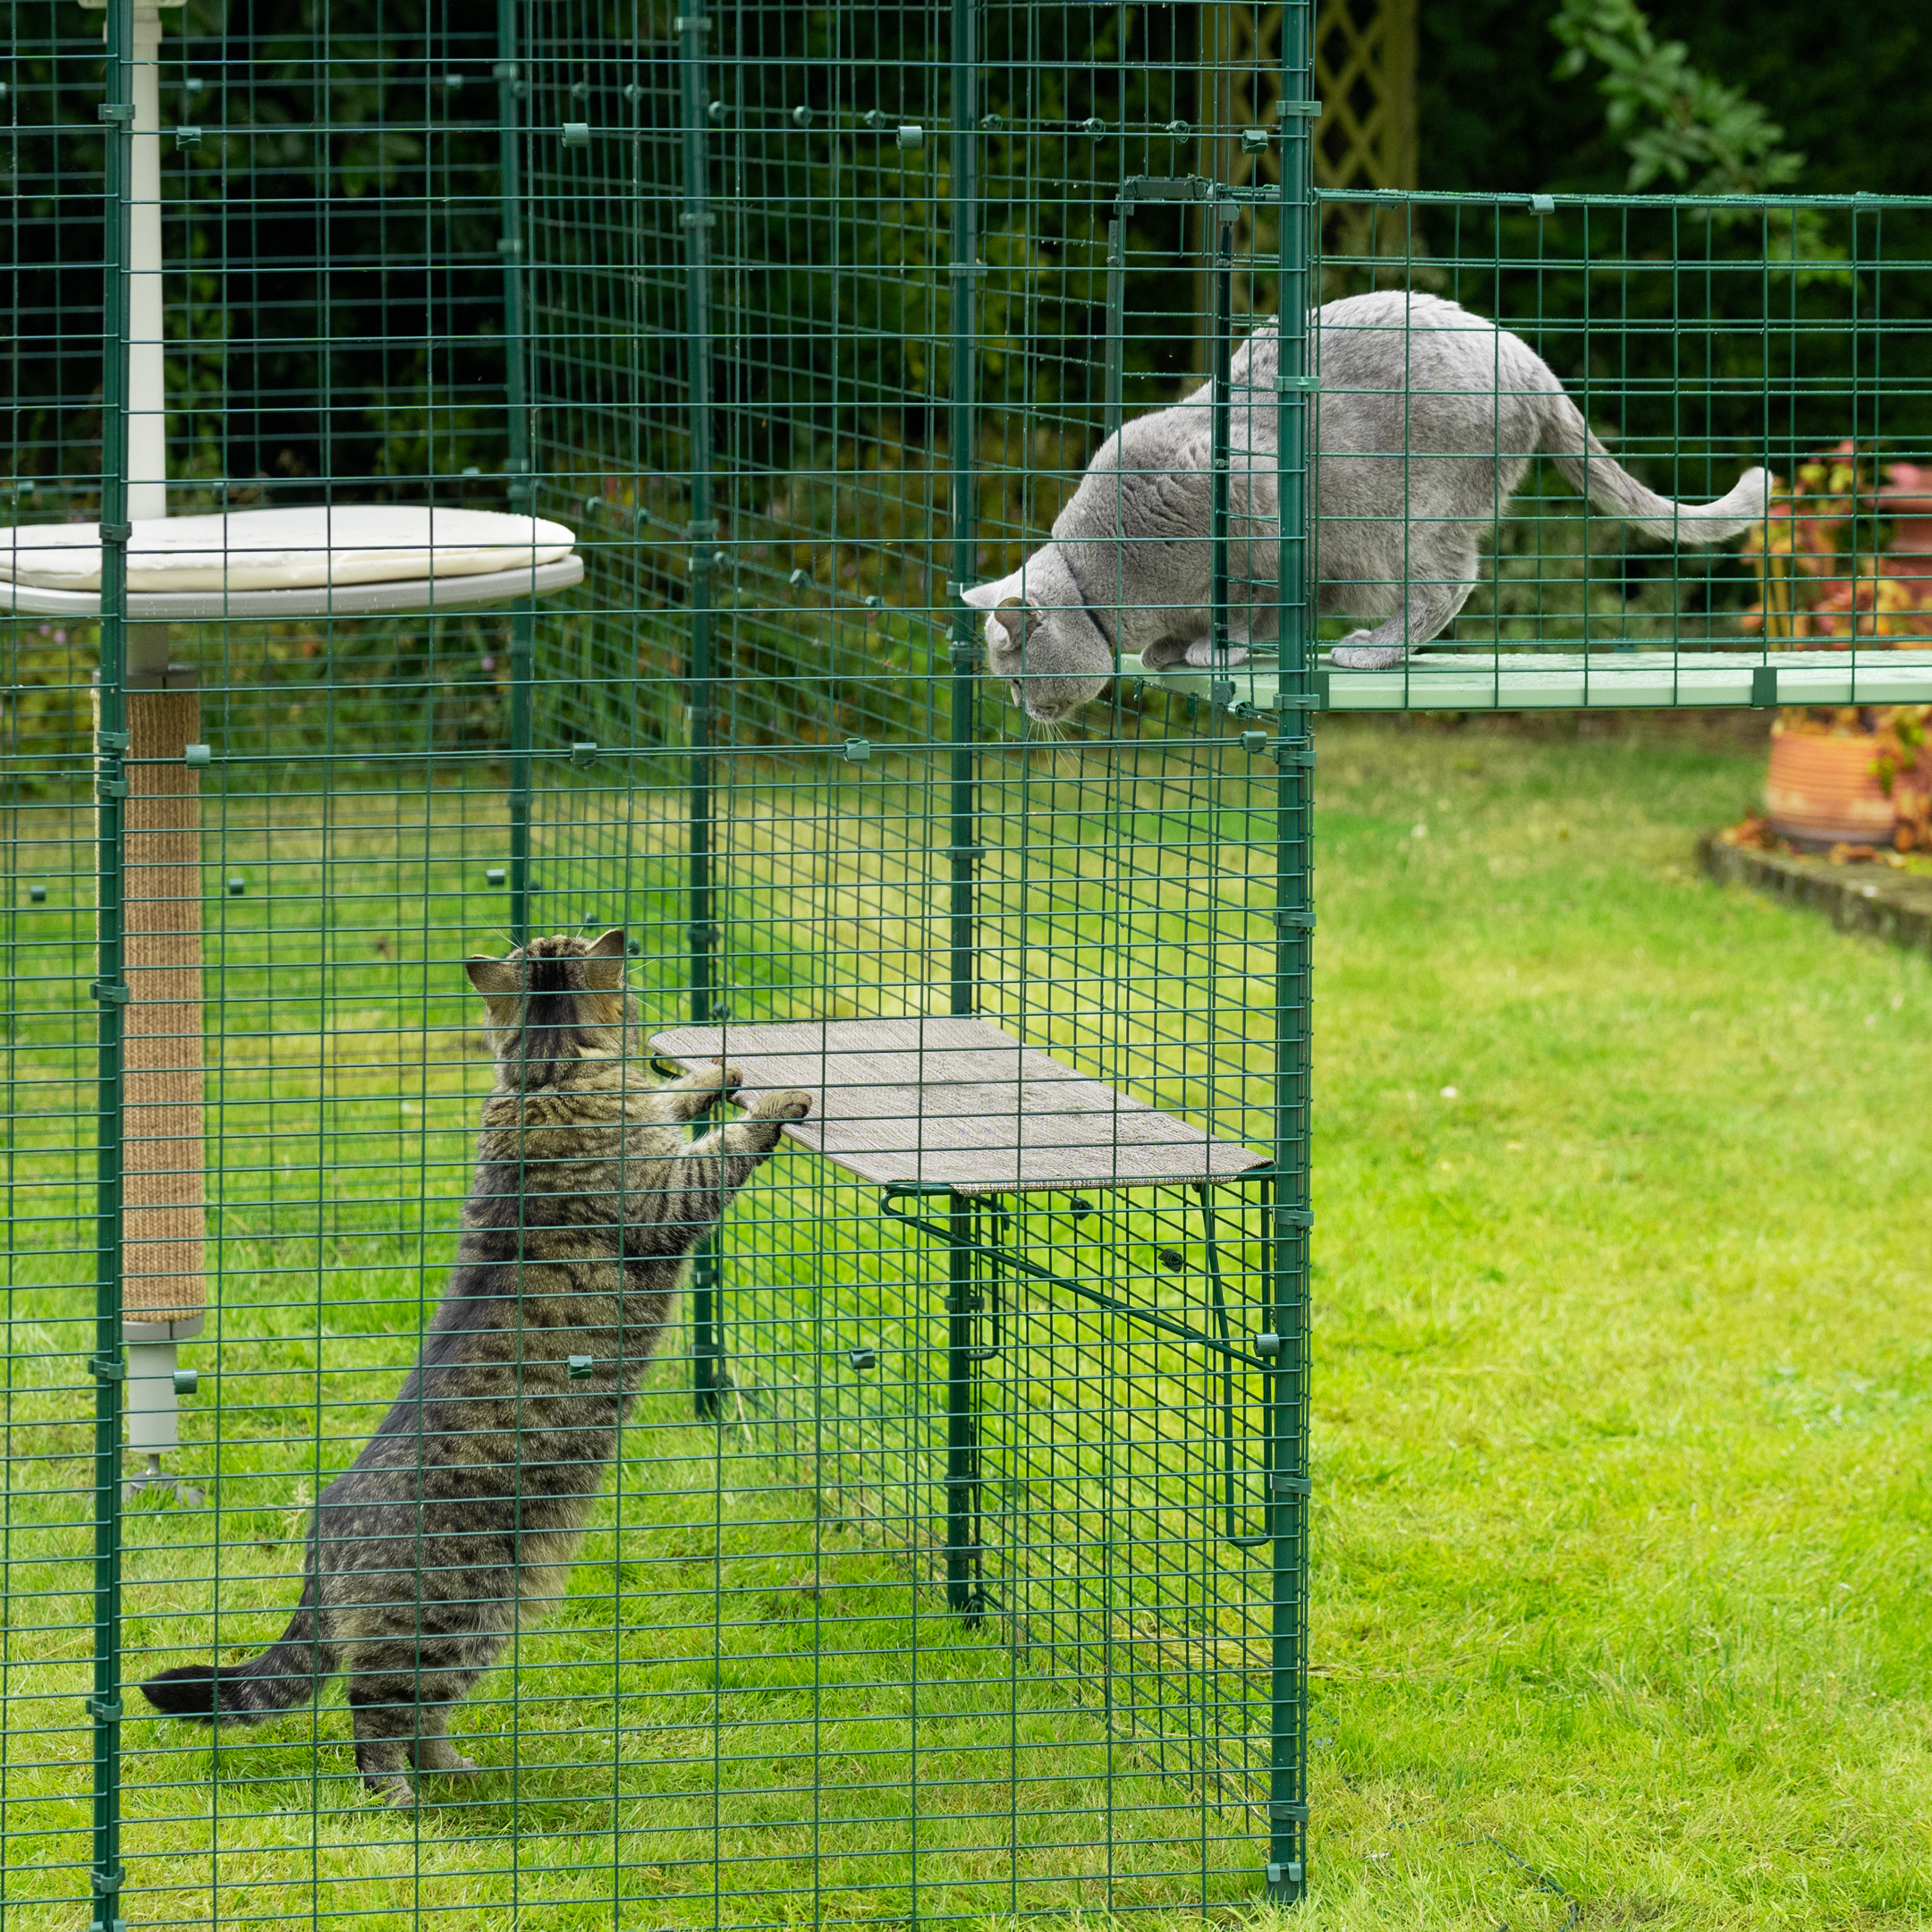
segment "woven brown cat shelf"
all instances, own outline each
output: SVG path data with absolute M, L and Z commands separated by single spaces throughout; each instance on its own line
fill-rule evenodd
M 967 1197 L 1079 1188 L 1135 1188 L 1234 1181 L 1267 1163 L 1246 1147 L 1214 1140 L 1183 1121 L 1115 1090 L 979 1018 L 936 1017 L 673 1029 L 653 1037 L 653 1050 L 681 1063 L 700 1063 L 726 1052 L 750 1089 L 784 1085 L 811 1093 L 813 1114 L 784 1130 L 789 1138 L 861 1180 L 889 1188 L 941 1189 Z

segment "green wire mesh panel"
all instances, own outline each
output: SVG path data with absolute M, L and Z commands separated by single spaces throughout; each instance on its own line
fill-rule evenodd
M 312 31 L 242 7 L 141 16 L 64 16 L 12 51 L 16 413 L 7 453 L 8 528 L 106 527 L 101 587 L 35 575 L 45 536 L 8 537 L 11 1318 L 5 1806 L 15 1904 L 156 1924 L 564 1922 L 580 1911 L 706 1926 L 1230 1905 L 1300 1890 L 1306 920 L 1283 933 L 1277 904 L 1305 903 L 1309 762 L 1279 729 L 1151 690 L 1111 706 L 1076 742 L 1036 733 L 985 672 L 955 586 L 1008 570 L 1052 517 L 1129 381 L 1136 406 L 1197 360 L 1203 228 L 1177 226 L 1131 332 L 1102 341 L 1123 172 L 1182 176 L 1197 153 L 1235 152 L 1212 104 L 1243 97 L 1186 19 L 1004 6 L 941 21 L 919 11 L 517 9 L 479 24 L 341 13 Z M 454 1716 L 475 1775 L 420 1774 L 414 1813 L 385 1810 L 357 1776 L 342 1687 L 256 1725 L 198 1728 L 155 1715 L 137 1687 L 159 1668 L 246 1657 L 278 1634 L 302 1585 L 309 1510 L 392 1402 L 449 1275 L 491 1065 L 463 956 L 621 926 L 644 1041 L 707 1026 L 728 1057 L 773 1023 L 974 1021 L 1231 1152 L 1216 1183 L 1116 1188 L 1064 1174 L 1025 1192 L 886 1188 L 799 1148 L 775 1156 L 699 1250 L 576 1560 Z M 309 506 L 338 519 L 480 510 L 562 525 L 581 569 L 470 596 L 448 574 L 401 609 L 347 576 L 276 605 L 232 524 L 193 609 L 155 604 L 154 523 Z M 200 1244 L 165 1249 L 180 1309 L 156 1303 L 141 1216 L 166 1211 Z M 1243 229 L 1241 284 L 1278 282 L 1280 225 Z
M 1311 714 L 1320 708 L 1932 701 L 1904 508 L 1928 438 L 1922 207 L 1310 194 L 1309 10 L 987 4 L 962 10 L 504 6 L 493 21 L 341 5 L 314 26 L 242 4 L 142 13 L 117 0 L 105 18 L 51 10 L 6 50 L 12 396 L 4 467 L 9 1440 L 0 1665 L 9 1904 L 48 1922 L 761 1925 L 1234 1906 L 1303 1889 Z M 801 1128 L 700 1243 L 578 1553 L 453 1718 L 475 1774 L 422 1771 L 413 1809 L 384 1809 L 356 1774 L 343 1695 L 212 1733 L 152 1714 L 137 1686 L 158 1668 L 244 1659 L 281 1632 L 301 1586 L 310 1510 L 393 1402 L 449 1277 L 492 1063 L 464 955 L 623 929 L 641 1083 L 655 1039 L 754 1059 L 779 1028 L 985 1026 L 1228 1158 L 1197 1181 L 1055 1168 L 975 1187 L 822 1157 Z M 1486 518 L 1468 598 L 1399 668 L 1352 671 L 1317 654 L 1418 585 L 1406 563 L 1340 584 L 1334 480 L 1353 456 L 1402 476 L 1532 454 L 1478 438 L 1445 452 L 1405 404 L 1373 448 L 1330 445 L 1340 391 L 1305 306 L 1394 289 L 1449 298 L 1524 338 L 1616 456 L 1657 491 L 1700 502 L 1760 462 L 1782 479 L 1769 514 L 1725 546 L 1640 546 L 1540 465 Z M 1014 703 L 958 592 L 1027 566 L 1107 436 L 1208 378 L 1195 606 L 1172 612 L 1199 661 L 1139 662 L 1053 730 Z M 326 513 L 272 565 L 231 528 L 201 539 L 201 576 L 174 603 L 155 546 L 191 516 Z M 1015 1151 L 1048 1109 L 1014 1080 L 984 1112 Z M 1117 542 L 1100 606 L 1168 608 Z M 1279 536 L 1230 480 L 1258 468 L 1285 509 Z M 1275 373 L 1243 358 L 1250 330 L 1283 313 Z M 459 512 L 539 520 L 490 547 Z M 98 582 L 53 553 L 94 525 Z

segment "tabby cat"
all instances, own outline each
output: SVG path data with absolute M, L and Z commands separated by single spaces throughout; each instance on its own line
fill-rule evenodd
M 559 1596 L 621 1428 L 665 1326 L 685 1258 L 777 1142 L 783 1124 L 809 1113 L 809 1097 L 795 1090 L 762 1093 L 744 1117 L 691 1142 L 677 1130 L 741 1084 L 735 1070 L 720 1065 L 657 1088 L 640 1079 L 640 1014 L 623 984 L 624 935 L 615 929 L 591 942 L 570 936 L 537 940 L 504 959 L 472 957 L 467 970 L 484 1003 L 496 1064 L 453 1275 L 401 1394 L 352 1467 L 322 1492 L 309 1530 L 304 1590 L 282 1640 L 246 1663 L 168 1669 L 140 1687 L 159 1711 L 202 1721 L 256 1721 L 309 1701 L 333 1674 L 346 1673 L 358 1767 L 370 1789 L 398 1807 L 415 1803 L 408 1772 L 474 1769 L 446 1738 L 447 1716 L 534 1608 Z

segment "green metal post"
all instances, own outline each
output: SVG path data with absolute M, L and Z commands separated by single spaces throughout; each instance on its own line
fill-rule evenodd
M 948 431 L 953 530 L 950 753 L 949 1012 L 970 1015 L 977 1006 L 977 688 L 981 653 L 976 614 L 961 595 L 976 574 L 976 507 L 974 325 L 978 256 L 977 0 L 955 0 L 951 17 L 951 398 Z M 950 1198 L 947 1311 L 946 1590 L 949 1609 L 976 1622 L 980 1605 L 977 1500 L 978 1450 L 973 1336 L 975 1294 L 971 1206 L 960 1196 Z
M 531 469 L 527 380 L 528 340 L 524 250 L 521 213 L 521 103 L 528 89 L 520 68 L 516 0 L 497 0 L 497 59 L 495 69 L 499 103 L 499 169 L 502 226 L 499 246 L 503 259 L 506 408 L 509 426 L 510 498 L 513 507 L 534 513 L 536 488 Z M 510 717 L 509 855 L 510 923 L 514 945 L 521 946 L 530 938 L 530 844 L 533 709 L 534 601 L 518 599 L 512 614 Z
M 95 1350 L 90 1363 L 96 1386 L 93 1694 L 86 1706 L 93 1720 L 93 1818 L 91 1871 L 93 1925 L 109 1932 L 121 1927 L 120 1790 L 121 1495 L 119 1477 L 124 1376 L 122 1325 L 123 1008 L 129 998 L 123 958 L 125 755 L 129 743 L 123 687 L 127 642 L 126 595 L 129 438 L 134 30 L 132 0 L 109 0 L 106 13 L 102 452 L 100 528 L 102 563 L 98 720 L 97 726 L 97 1047 Z
M 1230 392 L 1232 303 L 1234 225 L 1239 208 L 1231 200 L 1217 200 L 1208 212 L 1211 300 L 1209 369 L 1214 386 L 1210 428 L 1210 640 L 1213 667 L 1216 681 L 1225 677 L 1230 643 L 1228 617 L 1229 530 L 1232 404 Z
M 977 1005 L 976 870 L 978 859 L 976 699 L 981 651 L 977 614 L 962 598 L 976 572 L 975 356 L 974 341 L 975 286 L 983 269 L 978 259 L 977 0 L 957 0 L 952 11 L 951 86 L 951 394 L 948 428 L 952 531 L 949 967 L 951 1013 L 973 1013 Z
M 711 298 L 709 232 L 716 219 L 708 207 L 707 17 L 680 15 L 684 181 L 682 221 L 686 240 L 686 328 L 690 448 L 690 702 L 688 936 L 692 1023 L 707 1024 L 716 1015 L 716 928 L 713 874 L 714 684 L 712 617 L 713 558 L 716 529 L 711 505 Z M 697 1416 L 707 1419 L 719 1414 L 724 1345 L 720 1313 L 718 1262 L 715 1233 L 706 1238 L 693 1256 L 691 1297 L 694 1394 Z
M 1270 1320 L 1280 1343 L 1268 1401 L 1270 1516 L 1273 1542 L 1268 1895 L 1275 1902 L 1297 1902 L 1305 1895 L 1307 1821 L 1306 1637 L 1309 1576 L 1309 1310 L 1313 782 L 1314 758 L 1309 704 L 1315 657 L 1310 547 L 1309 309 L 1315 237 L 1309 144 L 1314 121 L 1305 113 L 1283 116 L 1280 241 L 1278 465 L 1280 648 L 1284 692 L 1276 781 L 1277 899 L 1275 1136 L 1273 1155 Z M 1288 0 L 1282 12 L 1282 99 L 1300 106 L 1311 93 L 1312 0 Z
M 946 1589 L 948 1608 L 976 1623 L 981 1606 L 981 1551 L 979 1532 L 979 1454 L 974 1330 L 979 1301 L 974 1273 L 973 1207 L 967 1197 L 949 1195 L 947 1326 Z

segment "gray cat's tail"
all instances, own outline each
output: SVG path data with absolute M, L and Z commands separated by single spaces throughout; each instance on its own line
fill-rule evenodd
M 1595 509 L 1607 510 L 1650 537 L 1665 542 L 1700 545 L 1718 543 L 1740 535 L 1764 519 L 1770 499 L 1772 477 L 1762 466 L 1747 470 L 1723 497 L 1705 504 L 1681 504 L 1650 491 L 1620 465 L 1592 432 L 1572 400 L 1560 388 L 1550 394 L 1541 449 Z
M 223 1666 L 194 1665 L 165 1671 L 140 1686 L 149 1704 L 165 1714 L 202 1722 L 256 1722 L 312 1700 L 335 1667 L 334 1648 L 318 1641 L 316 1579 L 312 1562 L 302 1596 L 282 1638 L 260 1655 L 240 1664 Z

